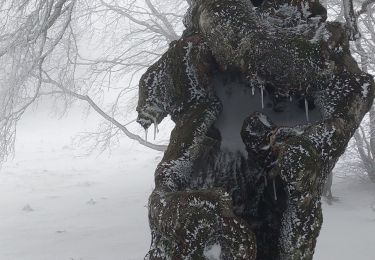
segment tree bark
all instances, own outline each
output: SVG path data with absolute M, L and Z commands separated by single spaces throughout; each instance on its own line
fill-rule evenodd
M 242 0 L 192 0 L 185 21 L 186 29 L 181 39 L 172 43 L 167 53 L 144 74 L 139 85 L 138 121 L 146 130 L 152 124 L 159 124 L 168 113 L 176 124 L 171 136 L 170 144 L 155 172 L 155 188 L 149 200 L 149 218 L 152 235 L 152 244 L 146 259 L 312 259 L 322 221 L 321 198 L 325 181 L 365 114 L 370 109 L 374 95 L 374 82 L 371 76 L 361 71 L 349 52 L 349 37 L 342 24 L 325 22 L 326 10 L 316 1 L 273 1 L 265 2 Z M 236 130 L 230 130 L 232 119 L 240 120 L 242 125 Z M 243 100 L 232 104 L 230 100 Z M 233 141 L 238 136 L 240 144 Z

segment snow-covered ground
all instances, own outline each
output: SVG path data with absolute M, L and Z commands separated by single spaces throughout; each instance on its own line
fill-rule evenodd
M 147 199 L 153 187 L 153 172 L 162 154 L 142 147 L 133 142 L 123 139 L 119 147 L 108 153 L 83 157 L 85 150 L 71 145 L 71 137 L 79 132 L 84 131 L 96 124 L 95 118 L 84 119 L 80 113 L 70 113 L 69 117 L 59 120 L 49 117 L 46 111 L 37 111 L 37 113 L 28 113 L 19 125 L 15 159 L 4 164 L 0 172 L 0 260 L 135 260 L 142 259 L 148 248 L 150 239 L 147 217 Z M 355 178 L 335 178 L 334 195 L 339 197 L 339 201 L 331 206 L 324 204 L 324 225 L 319 239 L 315 260 L 346 260 L 375 260 L 375 210 L 371 206 L 375 207 L 375 185 Z

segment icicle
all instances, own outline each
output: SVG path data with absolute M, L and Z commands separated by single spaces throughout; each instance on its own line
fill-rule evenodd
M 261 87 L 261 95 L 262 109 L 264 109 L 264 90 L 262 85 Z
M 252 96 L 256 95 L 255 94 L 255 89 L 253 85 L 252 87 Z
M 148 135 L 148 129 L 145 129 L 145 139 L 147 143 Z
M 264 180 L 266 188 L 268 186 L 268 182 L 267 177 L 268 176 L 264 175 Z
M 277 194 L 276 190 L 275 177 L 273 180 L 273 184 L 274 198 L 276 202 L 277 200 Z
M 305 107 L 306 119 L 309 123 L 309 111 L 308 102 L 306 98 L 305 99 Z
M 156 120 L 154 120 L 154 141 L 156 138 L 156 136 L 159 131 L 158 126 L 158 124 Z

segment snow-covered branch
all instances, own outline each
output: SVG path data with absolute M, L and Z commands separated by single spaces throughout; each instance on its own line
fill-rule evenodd
M 375 4 L 375 0 L 365 0 L 362 4 L 360 10 L 358 10 L 355 14 L 356 17 L 358 17 L 363 14 L 367 12 L 368 8 L 373 4 Z
M 50 84 L 56 87 L 61 90 L 61 93 L 69 95 L 83 101 L 87 102 L 99 115 L 122 131 L 127 137 L 149 148 L 159 151 L 166 151 L 166 145 L 159 145 L 151 143 L 137 135 L 133 133 L 127 129 L 126 125 L 121 123 L 107 113 L 103 111 L 91 97 L 87 95 L 83 95 L 66 88 L 56 81 L 51 78 L 45 71 L 42 76 L 43 77 L 42 81 L 45 83 Z

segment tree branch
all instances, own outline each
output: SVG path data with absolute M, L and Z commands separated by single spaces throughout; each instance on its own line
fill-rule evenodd
M 360 10 L 358 10 L 355 14 L 356 17 L 358 17 L 366 12 L 367 12 L 367 10 L 370 5 L 375 3 L 375 0 L 367 0 L 363 2 Z
M 43 82 L 51 84 L 60 89 L 66 94 L 67 94 L 81 100 L 85 101 L 100 115 L 106 120 L 108 121 L 117 127 L 129 138 L 136 141 L 142 145 L 143 145 L 154 150 L 161 151 L 165 151 L 167 147 L 167 146 L 163 145 L 159 145 L 151 143 L 145 140 L 138 135 L 135 134 L 129 131 L 124 125 L 119 122 L 114 118 L 110 116 L 106 113 L 87 95 L 82 95 L 68 89 L 64 87 L 59 83 L 51 78 L 45 71 L 44 74 L 47 78 L 47 79 L 43 78 Z

